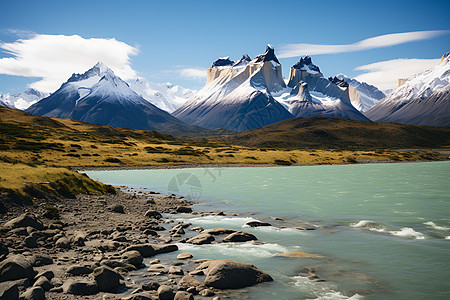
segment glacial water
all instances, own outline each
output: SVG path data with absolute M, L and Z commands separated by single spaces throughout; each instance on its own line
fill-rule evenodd
M 254 264 L 271 275 L 275 281 L 248 288 L 245 296 L 249 299 L 450 299 L 450 162 L 382 164 L 259 168 L 218 168 L 100 171 L 87 171 L 89 177 L 111 184 L 128 186 L 156 191 L 166 194 L 175 193 L 200 202 L 193 208 L 199 211 L 225 211 L 228 216 L 197 216 L 188 214 L 167 216 L 205 228 L 223 227 L 248 231 L 254 234 L 264 243 L 222 244 L 196 246 L 188 244 L 178 244 L 182 251 L 189 252 L 198 258 L 227 258 Z M 259 220 L 277 224 L 271 217 L 279 217 L 297 221 L 307 221 L 316 226 L 316 230 L 302 231 L 290 228 L 265 227 L 253 228 L 246 227 L 245 223 L 251 220 Z M 284 258 L 275 255 L 297 251 L 320 255 L 322 258 Z M 312 267 L 323 282 L 312 281 L 300 273 L 304 267 Z M 176 253 L 163 254 L 175 259 Z M 231 216 L 230 212 L 237 212 L 238 216 Z

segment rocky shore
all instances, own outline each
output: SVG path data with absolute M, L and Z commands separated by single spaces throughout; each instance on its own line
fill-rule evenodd
M 188 299 L 235 299 L 241 291 L 237 289 L 273 280 L 270 276 L 251 264 L 229 260 L 211 260 L 180 252 L 176 242 L 198 244 L 256 241 L 256 237 L 250 233 L 223 228 L 203 230 L 188 223 L 177 223 L 170 219 L 163 218 L 163 214 L 194 213 L 190 207 L 193 203 L 175 195 L 162 196 L 150 191 L 137 191 L 121 186 L 116 193 L 101 196 L 80 195 L 73 199 L 56 199 L 29 206 L 11 207 L 7 213 L 0 216 L 0 299 Z M 179 251 L 176 260 L 163 259 L 160 254 Z M 249 226 L 268 226 L 263 223 Z

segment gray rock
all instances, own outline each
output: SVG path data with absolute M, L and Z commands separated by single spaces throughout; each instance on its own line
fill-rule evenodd
M 130 251 L 134 250 L 139 251 L 143 258 L 153 256 L 157 254 L 166 253 L 176 251 L 178 250 L 178 246 L 173 244 L 136 244 L 138 245 L 133 245 L 126 248 L 125 251 Z
M 44 229 L 44 226 L 42 222 L 33 214 L 29 213 L 25 213 L 16 218 L 13 219 L 4 224 L 4 227 L 8 229 L 19 228 L 25 228 L 29 226 L 34 228 L 38 230 L 40 230 Z
M 179 206 L 176 208 L 176 212 L 179 213 L 191 213 L 192 211 L 193 210 L 189 207 L 185 206 Z
M 144 215 L 144 216 L 157 219 L 161 219 L 162 217 L 162 215 L 158 212 L 155 210 L 148 210 Z
M 15 280 L 25 278 L 31 280 L 35 277 L 36 273 L 33 268 L 30 262 L 26 258 L 25 256 L 21 255 L 16 255 L 10 257 L 4 261 L 0 262 L 0 282 Z
M 269 223 L 258 221 L 250 221 L 245 224 L 251 227 L 255 227 L 268 226 L 273 226 Z
M 0 299 L 11 300 L 9 299 L 14 300 L 19 298 L 19 292 L 18 285 L 14 282 L 9 281 L 5 282 L 1 282 L 0 285 Z
M 69 249 L 70 247 L 70 242 L 68 238 L 63 236 L 64 237 L 60 237 L 55 243 L 56 247 L 64 249 Z
M 255 267 L 254 265 L 242 263 L 231 260 L 213 260 L 215 261 L 210 261 L 204 282 L 204 285 L 220 289 L 235 289 L 250 286 L 259 283 L 273 280 L 271 276 Z
M 206 233 L 202 233 L 200 234 L 188 239 L 188 240 L 185 242 L 190 243 L 197 245 L 207 244 L 211 244 L 211 242 L 215 240 L 214 236 L 210 234 Z
M 143 258 L 139 251 L 135 250 L 130 250 L 132 251 L 128 251 L 122 254 L 122 261 L 126 263 L 130 264 L 136 267 L 136 268 L 140 268 L 142 266 L 143 262 Z
M 128 271 L 132 271 L 137 269 L 136 267 L 130 264 L 117 260 L 103 260 L 102 262 L 101 260 L 101 265 L 104 265 L 109 267 L 113 269 L 118 268 L 122 268 Z
M 169 269 L 169 274 L 178 275 L 184 275 L 184 273 L 182 269 L 180 267 L 176 266 L 171 266 Z
M 157 290 L 160 286 L 160 284 L 159 283 L 154 281 L 150 281 L 150 282 L 145 283 L 142 285 L 142 289 L 146 291 L 153 290 Z
M 38 247 L 37 241 L 35 236 L 27 236 L 24 241 L 25 246 L 29 248 L 34 248 Z
M 72 243 L 77 246 L 81 246 L 79 247 L 85 246 L 86 235 L 82 232 L 77 232 L 73 235 L 72 239 Z
M 24 300 L 45 300 L 45 292 L 43 288 L 39 286 L 34 286 L 30 288 L 27 291 L 21 295 L 20 298 Z
M 39 267 L 41 266 L 53 264 L 53 260 L 49 255 L 45 254 L 34 254 L 30 259 L 30 263 L 35 267 Z
M 210 290 L 212 289 L 207 288 L 202 290 L 201 290 L 199 294 L 204 297 L 210 297 L 215 295 L 214 291 Z
M 88 267 L 89 266 L 77 265 L 73 265 L 69 267 L 66 272 L 69 274 L 74 276 L 85 275 L 89 274 L 93 272 L 92 268 Z
M 36 280 L 43 276 L 47 278 L 48 280 L 52 280 L 54 277 L 54 272 L 49 270 L 45 271 L 43 271 L 37 274 L 35 278 Z
M 179 253 L 181 254 L 177 255 L 177 259 L 182 260 L 188 259 L 194 257 L 189 253 L 185 252 L 183 253 Z
M 174 299 L 174 295 L 173 291 L 170 286 L 165 285 L 161 285 L 158 289 L 157 291 L 159 299 L 162 300 L 172 300 Z
M 186 275 L 179 281 L 178 286 L 181 289 L 188 289 L 191 287 L 198 287 L 204 285 L 200 281 L 196 279 L 191 275 Z
M 185 291 L 178 291 L 175 295 L 174 300 L 194 300 L 194 298 L 192 294 Z
M 77 279 L 68 279 L 62 286 L 62 288 L 65 293 L 77 295 L 93 295 L 98 293 L 99 291 L 97 284 L 94 282 L 85 281 Z
M 53 286 L 50 282 L 45 276 L 40 276 L 33 285 L 34 287 L 39 286 L 45 291 L 49 291 Z
M 110 268 L 105 266 L 102 266 L 95 269 L 94 270 L 93 275 L 96 282 L 100 291 L 113 291 L 117 289 L 120 285 L 120 280 L 123 280 L 123 277 L 118 273 L 114 270 Z
M 253 234 L 246 232 L 242 231 L 238 231 L 229 235 L 223 239 L 223 242 L 244 242 L 248 241 L 257 240 L 257 239 Z
M 111 207 L 110 206 L 110 210 L 113 212 L 124 214 L 125 212 L 124 213 L 124 209 L 123 205 L 115 205 Z

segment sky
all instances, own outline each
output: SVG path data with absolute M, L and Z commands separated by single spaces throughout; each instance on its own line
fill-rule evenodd
M 121 1 L 46 1 L 0 0 L 0 93 L 20 93 L 30 86 L 45 92 L 53 92 L 74 73 L 83 73 L 98 61 L 102 61 L 124 80 L 132 83 L 138 76 L 153 82 L 170 82 L 187 88 L 201 89 L 206 81 L 206 70 L 217 58 L 227 56 L 236 61 L 244 54 L 249 54 L 252 58 L 264 52 L 267 44 L 272 44 L 283 68 L 283 76 L 288 77 L 290 67 L 296 63 L 302 55 L 308 54 L 326 77 L 342 73 L 378 86 L 382 90 L 396 88 L 398 78 L 404 78 L 425 70 L 438 63 L 441 56 L 450 50 L 450 0 L 410 1 L 299 1 L 139 1 L 135 0 Z

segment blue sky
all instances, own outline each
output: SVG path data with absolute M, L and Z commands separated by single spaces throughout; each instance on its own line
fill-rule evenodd
M 112 65 L 114 71 L 129 81 L 137 75 L 153 82 L 170 82 L 190 88 L 200 89 L 204 84 L 203 71 L 218 57 L 229 56 L 237 61 L 245 52 L 253 58 L 264 51 L 267 43 L 274 45 L 277 53 L 288 44 L 347 45 L 366 39 L 389 34 L 422 31 L 440 31 L 436 36 L 386 47 L 350 52 L 311 55 L 314 63 L 320 67 L 326 77 L 341 73 L 354 77 L 368 71 L 354 69 L 361 66 L 398 59 L 436 59 L 450 50 L 450 33 L 441 31 L 450 30 L 450 1 L 237 1 L 26 1 L 16 0 L 12 1 L 1 1 L 2 18 L 0 18 L 0 92 L 16 93 L 25 90 L 28 85 L 41 81 L 33 86 L 52 89 L 59 76 L 61 82 L 66 81 L 67 73 L 82 72 L 91 63 L 89 51 L 94 52 L 91 59 L 101 57 Z M 5 49 L 5 45 L 35 38 L 41 36 L 42 43 L 22 47 L 13 54 Z M 289 69 L 300 57 L 280 58 L 284 76 L 288 76 Z M 65 41 L 64 36 L 80 36 L 74 43 L 49 41 L 43 37 L 56 35 Z M 49 48 L 49 52 L 27 53 L 35 45 Z M 393 68 L 385 67 L 384 72 L 407 69 L 404 62 Z M 116 39 L 103 46 L 97 46 L 99 39 Z M 29 57 L 20 63 L 16 61 L 23 55 Z M 43 72 L 52 73 L 43 80 Z M 56 69 L 65 66 L 64 72 Z M 369 75 L 368 80 L 377 81 Z M 62 63 L 61 59 L 66 59 L 68 63 Z M 89 45 L 80 40 L 89 41 Z M 71 52 L 65 57 L 65 51 Z

